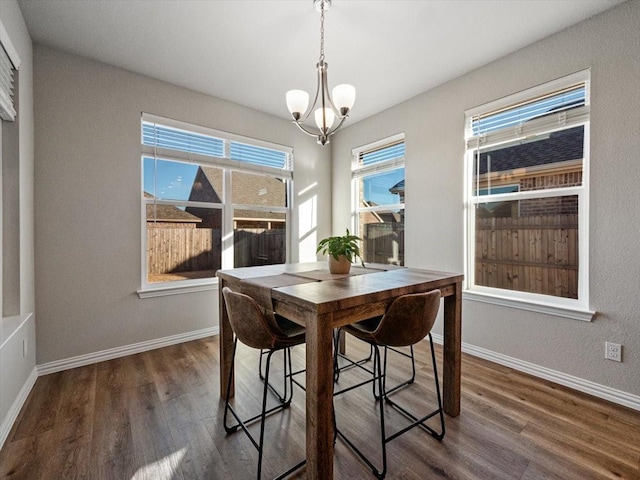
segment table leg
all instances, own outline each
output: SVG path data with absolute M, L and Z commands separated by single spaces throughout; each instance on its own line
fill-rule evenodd
M 444 411 L 449 415 L 453 417 L 458 416 L 460 412 L 461 378 L 461 319 L 462 287 L 461 283 L 456 283 L 455 288 L 455 294 L 444 298 L 444 350 L 443 365 L 444 369 L 443 378 L 443 397 Z
M 332 317 L 332 313 L 308 319 L 306 323 L 306 428 L 307 478 L 317 480 L 331 480 L 333 476 L 333 438 L 334 434 L 332 405 L 333 393 Z
M 233 333 L 226 310 L 222 291 L 226 283 L 221 279 L 219 279 L 219 348 L 220 370 L 220 397 L 224 400 L 227 387 L 228 378 L 231 373 L 231 366 L 233 354 Z M 234 383 L 232 379 L 230 394 L 231 399 L 234 395 Z

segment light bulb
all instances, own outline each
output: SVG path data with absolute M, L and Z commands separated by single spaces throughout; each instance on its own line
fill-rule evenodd
M 324 109 L 320 108 L 315 110 L 315 120 L 318 127 L 324 133 L 329 130 L 332 126 L 334 122 L 335 118 L 333 111 L 329 108 Z M 324 113 L 326 125 L 323 125 L 323 109 Z
M 287 107 L 290 113 L 297 119 L 306 112 L 308 106 L 309 100 L 309 95 L 307 92 L 300 90 L 291 90 L 286 93 L 286 99 Z
M 340 84 L 335 87 L 332 91 L 332 99 L 334 104 L 343 116 L 352 108 L 355 102 L 356 90 L 352 85 L 346 84 Z

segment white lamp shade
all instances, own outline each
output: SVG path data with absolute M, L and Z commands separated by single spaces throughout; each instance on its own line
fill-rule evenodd
M 328 131 L 332 126 L 334 122 L 335 118 L 333 111 L 329 108 L 324 108 L 326 125 L 323 125 L 323 109 L 320 108 L 315 110 L 315 120 L 317 125 L 319 129 L 323 130 L 324 127 Z
M 309 101 L 309 95 L 307 92 L 300 90 L 291 90 L 286 93 L 286 99 L 287 107 L 290 113 L 293 114 L 297 113 L 301 115 L 305 113 L 307 109 Z
M 332 99 L 335 106 L 339 109 L 346 108 L 350 110 L 353 106 L 355 102 L 356 90 L 352 85 L 346 84 L 340 84 L 335 87 L 332 91 Z

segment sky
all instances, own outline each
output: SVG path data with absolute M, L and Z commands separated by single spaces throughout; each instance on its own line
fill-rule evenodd
M 198 168 L 198 165 L 169 161 L 157 160 L 157 170 L 154 169 L 154 158 L 144 157 L 144 191 L 161 199 L 176 200 L 188 200 Z M 400 202 L 399 195 L 390 193 L 388 190 L 404 178 L 405 170 L 401 168 L 387 172 L 375 174 L 364 177 L 363 183 L 365 201 L 378 205 L 394 204 Z M 157 188 L 154 188 L 154 171 L 157 171 Z
M 143 187 L 145 192 L 152 194 L 162 199 L 181 200 L 188 200 L 196 174 L 198 169 L 197 165 L 176 162 L 157 160 L 157 192 L 154 188 L 154 158 L 144 157 L 144 183 Z

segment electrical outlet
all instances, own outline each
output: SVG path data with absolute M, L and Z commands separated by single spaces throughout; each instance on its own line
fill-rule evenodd
M 618 362 L 621 362 L 622 354 L 622 346 L 623 345 L 609 342 L 605 342 L 605 358 L 611 360 Z

